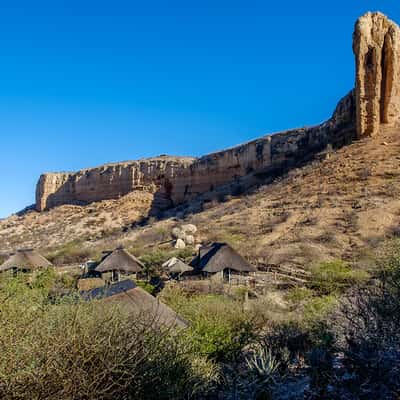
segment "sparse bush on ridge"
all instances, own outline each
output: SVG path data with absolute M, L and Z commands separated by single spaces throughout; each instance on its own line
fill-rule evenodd
M 100 253 L 82 246 L 82 242 L 78 240 L 74 240 L 65 244 L 53 251 L 47 254 L 47 258 L 55 265 L 60 265 L 77 264 L 85 262 L 90 258 L 94 258 L 99 257 Z
M 309 283 L 309 287 L 322 295 L 328 295 L 342 292 L 354 285 L 364 283 L 369 277 L 367 272 L 363 270 L 356 270 L 345 262 L 340 260 L 336 260 L 334 261 L 330 261 L 324 262 L 311 266 L 310 270 L 311 274 L 311 278 Z
M 286 294 L 285 295 L 285 299 L 290 302 L 290 303 L 295 304 L 301 303 L 308 300 L 314 296 L 314 292 L 310 289 L 305 287 L 295 287 L 295 288 L 288 290 Z

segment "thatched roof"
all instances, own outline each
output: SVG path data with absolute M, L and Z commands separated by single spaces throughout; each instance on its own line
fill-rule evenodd
M 35 250 L 30 249 L 28 250 L 19 250 L 14 254 L 9 257 L 0 267 L 0 272 L 8 270 L 15 268 L 16 269 L 33 270 L 52 266 L 52 263 L 45 258 Z
M 126 250 L 121 248 L 118 248 L 109 254 L 105 256 L 99 265 L 95 269 L 95 271 L 102 273 L 109 271 L 120 271 L 130 273 L 135 273 L 141 271 L 144 267 L 143 263 L 142 263 L 135 257 Z
M 201 247 L 199 251 L 199 255 L 193 260 L 192 264 L 199 272 L 216 273 L 228 269 L 234 270 L 238 272 L 255 272 L 256 268 L 250 264 L 228 244 L 224 243 L 213 243 L 210 245 Z
M 82 292 L 81 295 L 84 300 L 89 300 L 96 299 L 111 303 L 119 304 L 135 318 L 139 318 L 141 322 L 160 327 L 161 326 L 165 327 L 186 328 L 189 323 L 181 317 L 166 305 L 160 302 L 150 294 L 138 286 L 131 280 L 125 280 L 115 284 Z
M 166 261 L 162 266 L 162 267 L 172 274 L 178 274 L 180 275 L 184 273 L 193 271 L 194 268 L 188 265 L 179 259 L 175 257 L 174 257 Z

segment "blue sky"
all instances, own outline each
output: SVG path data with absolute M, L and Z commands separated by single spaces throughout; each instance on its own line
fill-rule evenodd
M 40 174 L 47 171 L 75 170 L 108 162 L 125 160 L 162 154 L 199 155 L 243 142 L 267 133 L 294 127 L 319 123 L 330 116 L 338 100 L 352 88 L 354 83 L 354 63 L 351 46 L 351 36 L 356 18 L 369 10 L 380 10 L 400 22 L 400 3 L 394 0 L 322 1 L 217 1 L 119 1 L 20 1 L 0 2 L 0 171 L 1 176 L 0 217 L 4 217 L 34 202 L 35 184 Z

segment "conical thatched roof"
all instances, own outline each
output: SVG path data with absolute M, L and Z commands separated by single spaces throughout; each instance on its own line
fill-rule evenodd
M 165 269 L 170 273 L 174 274 L 178 274 L 180 275 L 186 272 L 192 272 L 194 268 L 188 265 L 179 259 L 175 257 L 173 257 L 164 263 L 162 266 Z
M 200 272 L 215 273 L 228 269 L 234 270 L 238 272 L 255 272 L 256 268 L 250 264 L 228 244 L 224 243 L 212 243 L 211 245 L 205 246 L 199 249 L 199 254 L 191 264 Z
M 110 271 L 121 271 L 129 273 L 135 273 L 141 271 L 144 267 L 143 263 L 142 263 L 135 257 L 126 250 L 122 248 L 118 248 L 106 256 L 101 262 L 95 269 L 95 271 L 102 273 Z
M 45 258 L 35 250 L 30 249 L 28 250 L 19 250 L 14 254 L 9 257 L 0 267 L 0 272 L 8 270 L 15 268 L 16 269 L 33 270 L 52 266 L 52 263 Z
M 109 286 L 95 289 L 81 293 L 82 298 L 88 301 L 94 299 L 100 300 L 121 305 L 127 311 L 144 324 L 150 325 L 180 328 L 184 328 L 188 326 L 188 322 L 181 317 L 165 304 L 160 302 L 150 294 L 136 285 L 132 280 L 125 280 Z

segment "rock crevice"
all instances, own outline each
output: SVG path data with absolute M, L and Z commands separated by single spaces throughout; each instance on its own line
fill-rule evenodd
M 378 13 L 367 13 L 356 22 L 353 38 L 353 49 L 356 61 L 356 102 L 357 134 L 358 138 L 377 135 L 381 124 L 394 124 L 399 121 L 400 109 L 400 30 L 398 26 L 384 15 Z

